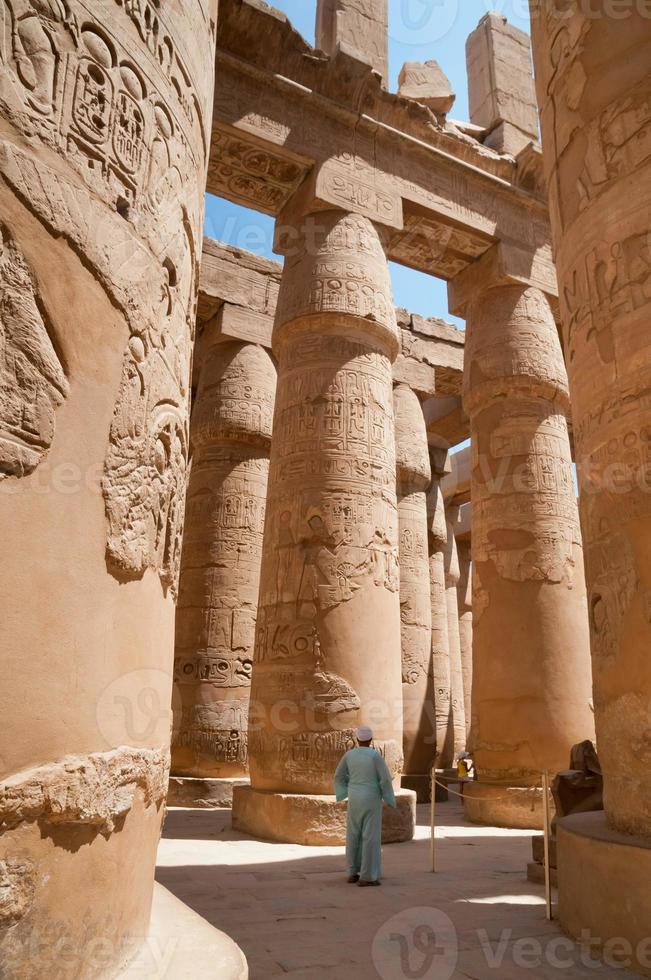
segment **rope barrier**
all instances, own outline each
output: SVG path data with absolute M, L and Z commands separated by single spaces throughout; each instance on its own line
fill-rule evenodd
M 550 857 L 550 840 L 551 832 L 549 799 L 550 789 L 548 772 L 544 772 L 541 777 L 542 781 L 542 787 L 522 787 L 536 793 L 542 790 L 543 804 L 544 861 L 546 918 L 551 922 L 553 914 Z M 433 769 L 431 775 L 431 826 L 430 849 L 431 867 L 432 873 L 436 873 L 436 785 L 460 799 L 464 799 L 464 792 L 460 793 L 450 789 L 449 785 L 438 780 Z M 504 802 L 512 799 L 512 795 L 503 797 L 489 797 L 490 802 Z

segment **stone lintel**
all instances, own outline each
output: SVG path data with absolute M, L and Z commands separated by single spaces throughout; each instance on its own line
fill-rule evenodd
M 414 391 L 420 398 L 432 397 L 436 391 L 436 369 L 431 366 L 405 352 L 405 336 L 410 337 L 408 331 L 401 331 L 402 337 L 402 349 L 393 365 L 393 377 L 394 383 L 404 383 Z
M 214 318 L 204 327 L 205 342 L 209 345 L 222 339 L 237 340 L 258 344 L 270 349 L 274 320 L 273 316 L 228 303 L 224 303 Z
M 546 294 L 553 307 L 557 306 L 558 296 L 558 287 L 555 268 L 547 252 L 528 252 L 512 244 L 500 242 L 492 248 L 483 256 L 448 283 L 448 305 L 452 314 L 464 317 L 468 303 L 478 295 L 494 287 L 502 285 L 514 285 L 531 286 L 539 289 Z
M 455 507 L 470 500 L 471 474 L 471 447 L 467 447 L 450 455 L 451 471 L 441 482 L 441 487 L 446 504 L 446 508 Z
M 459 394 L 444 398 L 438 397 L 427 400 L 423 407 L 429 444 L 447 450 L 468 438 L 470 433 L 470 425 Z
M 275 311 L 282 268 L 280 264 L 255 255 L 251 252 L 205 238 L 203 244 L 199 303 L 197 319 L 201 322 L 211 319 L 218 311 L 221 304 L 225 302 L 262 314 L 274 315 Z
M 383 187 L 379 174 L 359 173 L 351 172 L 350 168 L 333 159 L 316 166 L 277 216 L 273 249 L 283 255 L 294 241 L 293 231 L 304 216 L 326 210 L 336 209 L 346 212 L 360 214 L 379 224 L 400 231 L 404 226 L 402 200 L 400 195 Z

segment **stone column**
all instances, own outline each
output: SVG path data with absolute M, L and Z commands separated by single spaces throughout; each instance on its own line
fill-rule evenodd
M 426 491 L 431 481 L 431 471 L 424 417 L 418 397 L 406 384 L 398 384 L 394 391 L 399 540 L 401 635 L 404 726 L 403 742 L 404 762 L 402 785 L 417 792 L 419 801 L 426 802 L 430 791 L 430 772 L 435 759 L 435 732 L 432 727 L 432 712 L 434 701 L 432 669 L 432 618 L 429 573 L 427 512 Z
M 538 138 L 538 114 L 532 74 L 530 38 L 526 33 L 510 24 L 504 16 L 495 12 L 489 12 L 482 18 L 477 27 L 468 37 L 466 48 L 470 120 L 488 131 L 483 143 L 500 152 L 515 155 L 527 145 Z
M 463 399 L 471 421 L 473 526 L 472 531 L 474 645 L 472 709 L 473 752 L 479 779 L 466 799 L 466 812 L 472 820 L 510 826 L 540 828 L 540 773 L 567 768 L 571 746 L 593 735 L 587 615 L 582 550 L 566 416 L 569 406 L 566 373 L 555 322 L 548 300 L 541 291 L 498 275 L 499 255 L 490 254 L 452 288 L 453 307 L 464 310 L 467 320 Z
M 248 777 L 247 734 L 250 691 L 276 378 L 275 368 L 269 355 L 261 346 L 233 341 L 216 344 L 204 352 L 191 426 L 192 464 L 188 490 L 176 628 L 175 675 L 181 710 L 173 742 L 169 802 L 173 805 L 231 806 L 233 784 Z
M 460 754 L 466 749 L 466 721 L 465 717 L 463 675 L 459 623 L 458 596 L 458 586 L 460 579 L 460 570 L 453 524 L 454 516 L 446 512 L 446 530 L 447 534 L 444 561 L 450 674 L 451 712 L 453 746 L 452 765 Z
M 317 0 L 316 31 L 316 47 L 333 57 L 339 49 L 359 60 L 366 62 L 381 75 L 384 87 L 388 82 L 388 0 L 324 0 Z
M 445 575 L 445 555 L 448 537 L 443 496 L 440 486 L 441 477 L 450 469 L 441 459 L 442 454 L 447 461 L 447 455 L 435 450 L 430 455 L 432 467 L 432 481 L 427 499 L 429 531 L 431 609 L 432 623 L 432 662 L 436 735 L 436 767 L 440 769 L 450 768 L 454 760 L 454 745 L 451 710 L 450 654 L 448 637 L 447 598 Z
M 168 778 L 175 598 L 186 480 L 189 373 L 207 164 L 205 134 L 211 119 L 217 3 L 124 5 L 111 0 L 4 3 L 0 15 L 0 216 L 0 537 L 4 559 L 0 565 L 0 711 L 3 735 L 0 762 L 0 961 L 7 976 L 33 978 L 65 972 L 80 978 L 115 975 L 148 932 L 156 855 Z
M 403 768 L 398 545 L 394 422 L 391 365 L 399 347 L 388 269 L 380 233 L 368 218 L 333 210 L 294 219 L 280 290 L 273 343 L 279 366 L 253 675 L 249 741 L 251 787 L 237 787 L 234 795 L 233 826 L 271 838 L 306 843 L 338 842 L 344 838 L 345 810 L 334 805 L 333 774 L 341 755 L 354 744 L 354 729 L 368 722 L 397 784 Z M 411 812 L 399 834 L 411 836 Z M 414 794 L 402 791 L 408 812 Z
M 590 614 L 597 742 L 605 780 L 605 817 L 568 818 L 559 839 L 565 869 L 560 878 L 560 914 L 565 927 L 576 936 L 585 928 L 605 942 L 613 937 L 627 938 L 634 950 L 648 935 L 648 882 L 651 871 L 651 657 L 651 499 L 650 462 L 651 402 L 649 398 L 651 284 L 651 160 L 648 150 L 651 80 L 649 69 L 651 22 L 643 4 L 630 4 L 627 10 L 595 17 L 591 11 L 556 11 L 553 5 L 537 5 L 532 18 L 533 45 L 561 302 L 564 340 L 570 383 Z M 634 968 L 649 974 L 649 965 L 633 956 Z
M 461 658 L 467 743 L 466 748 L 470 748 L 472 678 L 473 674 L 472 661 L 473 630 L 472 599 L 471 548 L 470 542 L 457 540 L 457 550 L 460 572 L 460 576 L 457 588 Z

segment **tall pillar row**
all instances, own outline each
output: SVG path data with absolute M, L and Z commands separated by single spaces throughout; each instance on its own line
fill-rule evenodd
M 572 744 L 593 737 L 588 632 L 582 549 L 567 423 L 569 404 L 567 378 L 554 317 L 547 297 L 538 289 L 498 277 L 490 255 L 466 284 L 464 309 L 467 322 L 463 398 L 471 423 L 472 454 L 473 672 L 472 705 L 473 752 L 479 781 L 469 787 L 465 810 L 471 819 L 498 825 L 540 827 L 540 785 L 542 772 L 566 769 Z
M 394 413 L 391 365 L 398 352 L 398 335 L 382 233 L 368 218 L 338 210 L 283 216 L 283 232 L 293 220 L 281 285 L 273 339 L 278 378 L 263 551 L 249 729 L 250 786 L 234 789 L 233 826 L 276 839 L 316 843 L 342 840 L 345 832 L 340 811 L 334 805 L 332 776 L 341 755 L 354 744 L 354 730 L 361 722 L 370 724 L 397 786 L 403 767 L 403 723 L 400 651 L 400 609 Z M 403 790 L 397 818 L 406 820 L 395 840 L 413 834 L 413 794 Z
M 431 454 L 432 480 L 427 497 L 429 544 L 430 591 L 432 630 L 431 637 L 436 757 L 436 767 L 444 769 L 452 767 L 454 760 L 454 743 L 452 721 L 450 654 L 448 630 L 448 617 L 445 563 L 448 536 L 444 502 L 440 482 L 446 471 L 446 463 L 440 451 L 433 450 Z
M 532 34 L 543 143 L 572 405 L 582 524 L 584 534 L 598 751 L 603 770 L 605 813 L 563 820 L 559 829 L 559 898 L 562 924 L 574 936 L 587 930 L 605 943 L 619 936 L 631 944 L 633 968 L 650 975 L 648 956 L 637 956 L 638 945 L 648 937 L 648 882 L 651 871 L 651 566 L 651 484 L 649 479 L 651 416 L 648 379 L 651 360 L 649 229 L 651 225 L 651 161 L 646 148 L 651 92 L 651 20 L 643 4 L 633 4 L 624 12 L 597 15 L 577 4 L 574 10 L 557 10 L 557 4 L 532 4 Z
M 397 502 L 398 509 L 402 680 L 404 722 L 403 738 L 404 760 L 402 786 L 416 790 L 420 800 L 426 800 L 430 791 L 430 774 L 435 755 L 435 733 L 432 729 L 432 712 L 434 700 L 432 665 L 432 614 L 429 569 L 427 510 L 426 492 L 432 479 L 425 422 L 419 398 L 406 384 L 398 384 L 394 391 L 396 438 Z
M 174 805 L 231 805 L 233 783 L 248 778 L 248 726 L 249 704 L 276 379 L 275 366 L 264 347 L 235 341 L 215 344 L 202 352 L 200 376 L 191 424 L 192 462 L 187 498 L 176 629 L 175 677 L 178 706 L 173 744 L 169 802 Z
M 28 980 L 65 971 L 74 977 L 116 976 L 147 936 L 154 889 L 154 871 L 169 771 L 174 620 L 187 468 L 190 366 L 207 167 L 206 129 L 211 121 L 217 0 L 151 5 L 146 18 L 138 5 L 109 0 L 3 4 L 0 70 L 0 303 L 0 537 L 7 560 L 0 563 L 0 673 L 0 708 L 3 735 L 0 759 L 0 973 Z M 225 977 L 243 976 L 244 958 L 224 937 L 217 950 Z M 169 938 L 180 951 L 186 938 L 179 933 Z

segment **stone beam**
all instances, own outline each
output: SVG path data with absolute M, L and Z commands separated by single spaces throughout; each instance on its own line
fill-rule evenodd
M 428 438 L 430 446 L 448 449 L 466 440 L 469 436 L 470 431 L 468 418 L 463 408 L 460 396 L 430 398 L 425 403 L 423 408 L 428 434 Z
M 471 468 L 471 447 L 466 447 L 458 452 L 450 455 L 451 472 L 441 481 L 441 487 L 446 505 L 446 507 L 457 506 L 470 500 Z
M 453 531 L 458 545 L 462 543 L 468 543 L 471 541 L 472 525 L 472 502 L 468 501 L 457 508 L 456 516 L 453 522 Z
M 449 123 L 442 126 L 427 107 L 382 90 L 377 74 L 340 50 L 331 59 L 307 45 L 284 16 L 249 0 L 222 0 L 216 67 L 218 86 L 214 107 L 208 191 L 277 216 L 309 176 L 309 192 L 327 204 L 360 213 L 394 229 L 387 244 L 387 258 L 450 280 L 499 241 L 532 256 L 531 267 L 551 265 L 550 231 L 545 196 L 530 167 L 541 169 L 539 159 L 529 154 L 525 168 L 512 158 L 499 155 Z M 265 46 L 253 42 L 264 36 Z

